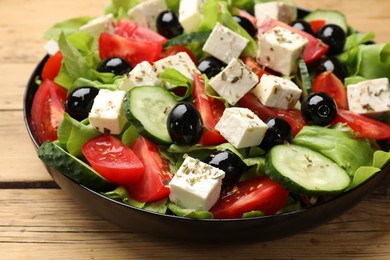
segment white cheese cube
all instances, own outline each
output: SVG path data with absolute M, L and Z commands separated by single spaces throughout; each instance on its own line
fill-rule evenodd
M 91 125 L 97 130 L 102 133 L 108 134 L 119 134 L 122 130 L 127 120 L 126 119 L 122 108 L 123 102 L 126 92 L 121 90 L 115 91 L 101 89 L 96 97 L 95 97 L 93 105 L 88 117 Z
M 210 86 L 222 97 L 227 100 L 229 104 L 233 105 L 240 99 L 256 85 L 258 81 L 258 76 L 250 69 L 238 59 L 234 57 L 230 62 L 221 72 L 212 78 L 209 82 Z
M 158 15 L 162 12 L 168 10 L 165 0 L 148 0 L 142 2 L 138 4 L 134 7 L 129 10 L 127 14 L 131 20 L 133 20 L 138 24 L 144 27 L 152 29 L 153 31 L 157 31 L 156 22 Z
M 90 34 L 96 39 L 98 39 L 101 33 L 104 32 L 114 33 L 115 27 L 115 20 L 113 14 L 107 14 L 107 15 L 91 20 L 84 25 L 79 28 L 79 30 Z
M 146 61 L 143 61 L 135 66 L 123 79 L 119 85 L 118 88 L 127 92 L 128 91 L 134 87 L 139 86 L 156 86 L 160 84 L 161 83 L 158 77 L 157 78 L 157 74 L 150 63 Z
M 298 65 L 298 59 L 302 54 L 306 45 L 307 45 L 308 41 L 306 38 L 296 33 L 276 25 L 274 28 L 259 36 L 258 43 L 259 49 L 257 57 L 257 60 L 260 64 L 270 68 L 284 75 L 289 75 L 296 72 Z
M 196 211 L 207 211 L 214 205 L 219 198 L 222 184 L 222 180 L 225 176 L 225 172 L 191 157 L 187 156 L 178 171 L 169 183 L 170 191 L 169 199 L 173 202 L 182 207 L 188 209 L 192 209 Z
M 204 1 L 206 0 L 181 0 L 180 2 L 179 13 L 179 22 L 182 26 L 183 27 L 185 32 L 192 32 L 196 30 L 199 25 L 199 24 L 203 18 L 202 10 Z
M 296 8 L 292 3 L 273 1 L 275 2 L 259 3 L 255 4 L 254 9 L 254 13 L 257 20 L 257 26 L 261 26 L 261 25 L 267 17 L 287 23 L 287 24 L 295 20 L 297 15 L 297 10 Z
M 226 108 L 221 118 L 215 127 L 215 129 L 219 131 L 222 136 L 237 149 L 259 145 L 261 143 L 268 128 L 268 126 L 255 114 L 250 110 L 246 108 L 236 107 Z
M 217 23 L 204 45 L 202 49 L 205 52 L 217 58 L 225 63 L 229 63 L 233 58 L 239 57 L 241 53 L 245 48 L 249 41 L 249 40 L 219 23 Z
M 46 49 L 47 54 L 51 55 L 50 56 L 54 55 L 59 51 L 59 47 L 58 42 L 52 39 L 53 40 L 49 40 L 44 46 L 45 51 Z
M 198 71 L 196 66 L 189 56 L 186 52 L 180 52 L 176 54 L 159 60 L 154 63 L 154 68 L 157 74 L 158 75 L 168 68 L 176 69 L 178 71 L 183 75 L 188 78 L 192 80 L 194 79 L 194 74 Z
M 263 75 L 260 80 L 257 86 L 252 91 L 255 95 L 260 100 L 263 105 L 287 110 L 294 107 L 298 101 L 303 91 L 293 82 L 291 80 L 272 75 Z
M 361 114 L 370 114 L 374 115 L 379 113 L 390 112 L 390 87 L 388 78 L 379 78 L 375 79 L 363 81 L 356 84 L 351 84 L 347 86 L 347 94 L 349 109 L 350 111 Z

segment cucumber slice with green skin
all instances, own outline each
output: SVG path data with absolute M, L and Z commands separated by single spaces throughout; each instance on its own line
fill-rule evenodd
M 169 91 L 162 87 L 150 86 L 141 86 L 132 89 L 127 92 L 124 102 L 124 108 L 125 114 L 128 120 L 133 123 L 139 133 L 148 139 L 159 144 L 171 144 L 172 142 L 167 127 L 167 120 L 170 110 L 177 104 L 177 100 L 175 98 Z
M 308 21 L 308 22 L 316 20 L 325 20 L 327 25 L 328 24 L 335 24 L 339 26 L 347 33 L 348 31 L 348 26 L 346 20 L 345 15 L 338 11 L 334 10 L 324 10 L 318 9 L 313 11 L 306 16 L 305 15 L 304 20 Z
M 351 181 L 350 177 L 344 169 L 340 167 L 333 161 L 319 153 L 301 146 L 289 144 L 284 144 L 273 147 L 266 156 L 266 160 L 265 173 L 281 185 L 292 192 L 298 194 L 316 195 L 335 194 L 342 192 L 348 187 Z
M 50 167 L 60 172 L 66 176 L 70 178 L 76 182 L 85 186 L 93 190 L 101 192 L 106 192 L 115 189 L 116 185 L 108 181 L 100 175 L 90 166 L 79 159 L 73 156 L 54 143 L 46 141 L 39 147 L 38 152 L 38 157 L 45 163 Z

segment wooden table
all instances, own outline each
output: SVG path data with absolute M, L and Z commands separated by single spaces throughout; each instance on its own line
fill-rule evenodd
M 81 0 L 77 1 L 61 0 L 54 1 L 48 0 L 27 1 L 23 0 L 0 0 L 0 138 L 1 142 L 0 161 L 2 168 L 0 174 L 0 259 L 144 259 L 178 258 L 183 259 L 253 259 L 257 258 L 276 259 L 308 259 L 321 258 L 326 259 L 347 257 L 354 258 L 390 259 L 390 177 L 372 194 L 351 210 L 326 224 L 307 232 L 283 239 L 264 243 L 252 243 L 227 245 L 199 244 L 158 240 L 154 238 L 123 230 L 92 214 L 76 203 L 53 183 L 37 156 L 24 126 L 22 108 L 22 98 L 26 83 L 34 67 L 44 54 L 42 47 L 45 42 L 42 38 L 43 33 L 52 24 L 67 18 L 85 15 L 100 16 L 107 0 Z M 298 5 L 313 9 L 317 7 L 337 9 L 346 14 L 349 24 L 365 32 L 374 31 L 377 35 L 377 42 L 390 41 L 390 0 L 323 0 L 319 1 L 295 0 Z

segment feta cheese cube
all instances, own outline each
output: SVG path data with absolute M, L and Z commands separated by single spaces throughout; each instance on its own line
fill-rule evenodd
M 233 58 L 239 57 L 241 53 L 245 48 L 249 41 L 249 40 L 219 23 L 217 23 L 204 45 L 202 49 L 205 52 L 217 58 L 225 63 L 229 63 Z
M 153 31 L 157 31 L 156 22 L 158 15 L 162 12 L 168 10 L 165 0 L 149 0 L 141 2 L 129 10 L 127 14 L 131 20 L 133 20 L 138 24 L 144 27 L 146 27 L 152 29 Z
M 102 133 L 119 134 L 122 130 L 126 122 L 127 121 L 122 108 L 123 102 L 126 92 L 121 90 L 117 91 L 113 91 L 105 89 L 101 89 L 96 97 L 95 97 L 93 105 L 88 117 L 91 125 L 97 130 Z
M 296 8 L 292 3 L 273 1 L 275 2 L 259 3 L 255 4 L 254 9 L 254 13 L 257 20 L 257 26 L 261 26 L 261 25 L 267 17 L 287 23 L 287 24 L 295 20 L 297 15 L 297 10 Z
M 127 92 L 128 91 L 134 87 L 139 86 L 156 86 L 160 84 L 161 83 L 158 77 L 157 78 L 157 74 L 150 63 L 146 61 L 143 61 L 135 66 L 123 79 L 119 85 L 118 88 Z
M 113 14 L 107 14 L 107 15 L 91 20 L 84 25 L 82 25 L 79 29 L 79 30 L 90 34 L 96 39 L 98 39 L 101 33 L 104 32 L 114 33 L 115 27 L 115 20 Z
M 272 75 L 263 75 L 260 80 L 257 86 L 252 91 L 255 95 L 261 102 L 263 105 L 283 109 L 288 109 L 293 108 L 299 99 L 303 91 L 293 82 L 291 80 Z
M 51 55 L 50 56 L 54 55 L 59 51 L 59 47 L 58 42 L 52 39 L 50 40 L 44 45 L 44 49 L 46 50 L 47 54 Z
M 248 92 L 257 84 L 258 80 L 258 76 L 250 69 L 238 59 L 234 57 L 229 63 L 221 72 L 212 78 L 209 82 L 210 86 L 222 97 L 227 100 L 229 104 L 233 105 Z
M 363 81 L 356 84 L 351 84 L 347 86 L 347 94 L 349 109 L 350 111 L 361 114 L 372 114 L 374 115 L 378 113 L 390 112 L 390 87 L 388 78 L 379 78 L 375 79 Z
M 261 64 L 274 70 L 284 75 L 289 75 L 296 72 L 298 65 L 298 59 L 302 54 L 308 42 L 306 38 L 296 33 L 276 25 L 274 28 L 259 36 L 258 43 L 259 49 L 257 57 L 257 61 Z
M 206 0 L 182 0 L 180 1 L 179 12 L 179 21 L 182 26 L 183 27 L 185 32 L 192 32 L 196 30 L 199 25 L 199 24 L 203 18 L 202 10 L 204 1 Z
M 159 60 L 154 63 L 154 68 L 158 76 L 161 73 L 166 69 L 169 68 L 175 69 L 181 73 L 183 75 L 188 78 L 192 80 L 194 79 L 194 74 L 198 71 L 196 66 L 191 59 L 189 55 L 185 52 L 180 52 L 176 54 Z
M 256 146 L 261 143 L 268 128 L 268 126 L 255 114 L 250 110 L 246 108 L 236 107 L 232 107 L 230 108 L 226 108 L 221 118 L 218 122 L 215 127 L 226 140 L 238 149 L 247 147 Z
M 169 199 L 173 202 L 182 207 L 188 209 L 192 209 L 196 211 L 207 211 L 216 203 L 219 198 L 222 184 L 222 180 L 225 176 L 225 172 L 191 157 L 187 156 L 178 171 L 169 183 L 170 191 Z

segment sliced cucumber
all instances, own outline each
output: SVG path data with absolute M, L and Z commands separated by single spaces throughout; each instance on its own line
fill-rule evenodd
M 73 156 L 54 143 L 46 141 L 39 147 L 38 152 L 38 157 L 49 166 L 75 181 L 76 182 L 96 191 L 103 192 L 109 191 L 115 189 L 116 185 L 108 181 L 100 175 L 94 170 L 90 166 L 79 159 Z
M 167 127 L 167 119 L 170 111 L 177 103 L 177 101 L 171 93 L 167 90 L 165 88 L 153 86 L 142 86 L 140 87 L 134 88 L 127 92 L 124 102 L 124 106 L 125 114 L 129 121 L 132 122 L 140 134 L 153 141 L 160 144 L 170 144 L 172 141 L 169 135 Z
M 310 77 L 307 66 L 303 59 L 299 59 L 298 64 L 299 72 L 298 70 L 296 81 L 297 85 L 303 90 L 302 98 L 308 97 L 307 96 L 312 93 L 312 85 Z
M 305 15 L 304 20 L 308 21 L 308 22 L 316 20 L 325 20 L 327 25 L 328 24 L 334 24 L 339 25 L 347 34 L 348 30 L 348 26 L 347 24 L 345 15 L 338 11 L 334 10 L 324 10 L 318 9 L 313 11 L 306 16 Z
M 341 192 L 349 186 L 351 180 L 347 172 L 331 160 L 319 153 L 301 146 L 289 144 L 278 145 L 272 148 L 267 155 L 266 160 L 265 172 L 268 175 L 287 189 L 294 193 L 311 195 L 332 194 L 336 194 Z

